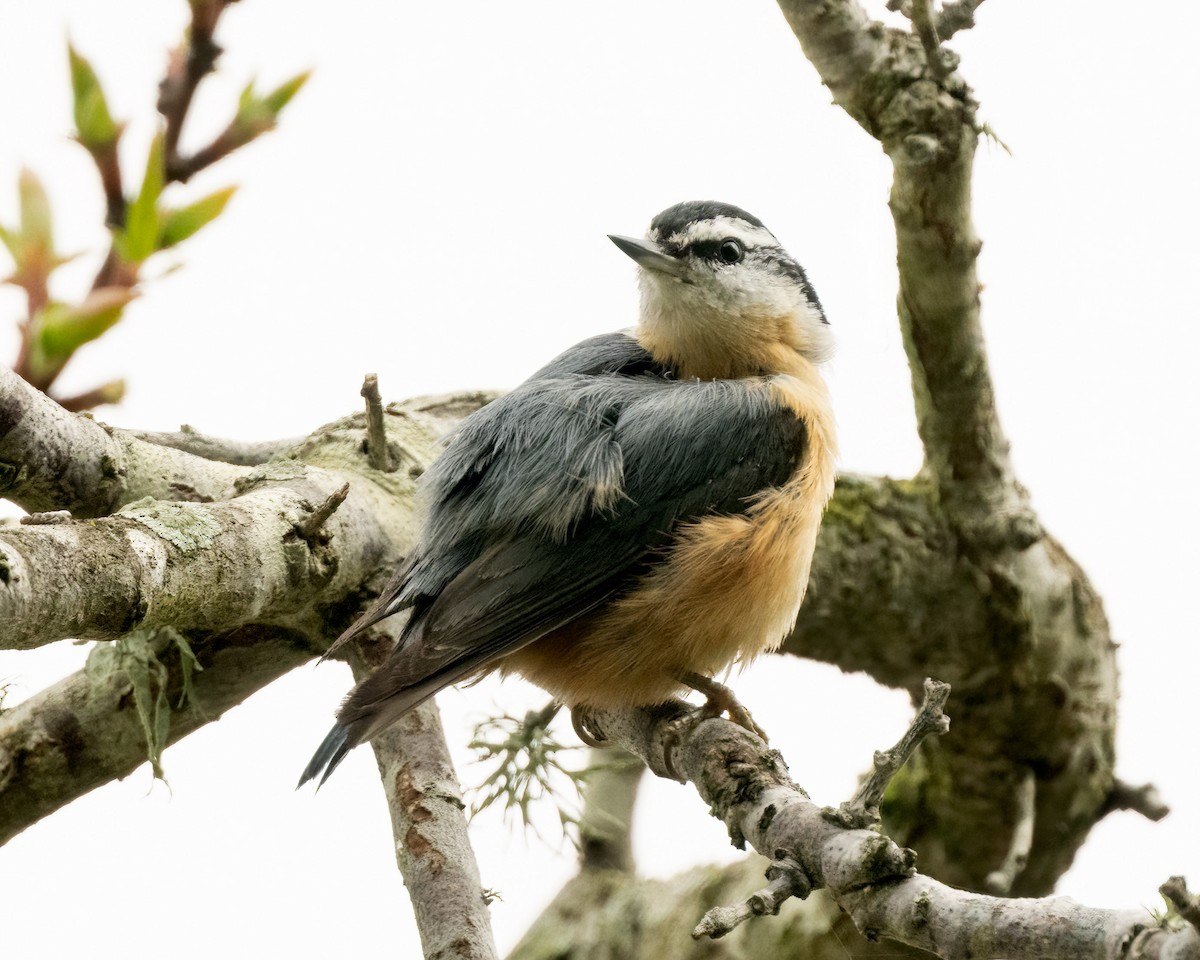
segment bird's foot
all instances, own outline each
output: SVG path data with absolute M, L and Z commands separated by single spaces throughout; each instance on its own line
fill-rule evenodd
M 686 778 L 679 773 L 674 762 L 673 753 L 695 726 L 704 721 L 725 715 L 729 720 L 761 738 L 766 743 L 770 741 L 767 733 L 755 722 L 751 713 L 738 699 L 730 688 L 713 679 L 697 673 L 688 672 L 679 676 L 679 682 L 706 695 L 706 703 L 671 722 L 663 739 L 664 763 L 668 775 L 681 782 L 686 782 Z
M 688 673 L 680 676 L 680 682 L 706 695 L 706 702 L 698 710 L 704 720 L 725 715 L 731 721 L 759 737 L 767 744 L 770 736 L 755 722 L 751 713 L 737 698 L 733 691 L 727 686 L 709 677 L 696 673 Z
M 589 747 L 600 749 L 609 746 L 607 738 L 591 724 L 590 712 L 587 707 L 581 706 L 571 707 L 571 720 L 574 731 L 581 741 Z

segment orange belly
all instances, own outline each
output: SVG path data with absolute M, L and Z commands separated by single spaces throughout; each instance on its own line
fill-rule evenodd
M 820 520 L 834 484 L 834 441 L 825 386 L 813 376 L 776 378 L 771 385 L 808 425 L 808 446 L 802 467 L 784 486 L 764 492 L 744 515 L 708 517 L 683 527 L 659 563 L 619 599 L 548 634 L 493 664 L 504 673 L 517 672 L 569 706 L 614 707 L 660 703 L 684 689 L 677 676 L 688 671 L 713 676 L 735 662 L 745 663 L 764 652 L 775 649 L 793 625 L 806 588 Z

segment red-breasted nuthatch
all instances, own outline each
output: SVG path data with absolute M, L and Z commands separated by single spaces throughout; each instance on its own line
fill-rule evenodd
M 509 394 L 466 418 L 423 479 L 426 514 L 419 543 L 374 604 L 334 645 L 407 608 L 411 615 L 389 660 L 351 691 L 300 781 L 328 777 L 346 753 L 443 688 L 493 670 L 522 675 L 571 708 L 658 704 L 689 686 L 713 694 L 712 674 L 774 648 L 792 626 L 805 591 L 821 515 L 834 486 L 836 441 L 827 389 L 816 367 L 831 353 L 832 341 L 824 311 L 803 270 L 756 217 L 723 202 L 685 202 L 655 216 L 645 238 L 610 237 L 640 267 L 641 311 L 637 329 L 590 338 L 566 351 Z

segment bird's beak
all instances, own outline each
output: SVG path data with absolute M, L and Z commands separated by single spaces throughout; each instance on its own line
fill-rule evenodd
M 617 235 L 609 235 L 609 239 L 621 250 L 644 268 L 682 279 L 685 275 L 685 267 L 681 261 L 665 253 L 652 241 Z

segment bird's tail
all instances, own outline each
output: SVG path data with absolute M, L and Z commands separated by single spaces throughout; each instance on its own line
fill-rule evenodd
M 347 754 L 358 743 L 350 741 L 350 728 L 336 723 L 323 741 L 304 770 L 297 785 L 297 789 L 320 775 L 320 779 L 317 785 L 318 789 L 325 782 Z

